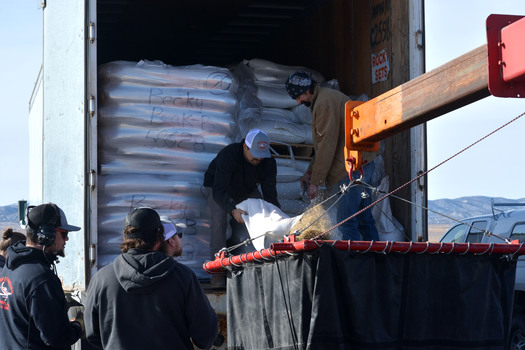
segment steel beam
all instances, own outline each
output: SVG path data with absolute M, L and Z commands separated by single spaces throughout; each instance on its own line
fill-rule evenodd
M 442 115 L 488 96 L 487 47 L 483 45 L 443 65 L 352 109 L 351 127 L 350 126 L 353 143 L 358 148 L 361 144 L 365 148 L 370 147 L 371 143 L 376 142 Z

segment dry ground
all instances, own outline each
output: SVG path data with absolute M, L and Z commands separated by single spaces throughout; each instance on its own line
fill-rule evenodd
M 450 224 L 447 224 L 443 225 L 429 225 L 428 228 L 428 241 L 431 242 L 438 242 L 439 240 L 443 235 L 451 226 Z

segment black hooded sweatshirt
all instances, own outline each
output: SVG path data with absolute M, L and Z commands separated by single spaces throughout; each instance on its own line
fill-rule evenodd
M 263 199 L 268 202 L 280 207 L 277 197 L 276 182 L 277 168 L 275 158 L 263 158 L 260 164 L 256 166 L 249 163 L 245 160 L 243 150 L 244 139 L 239 143 L 231 144 L 222 149 L 212 161 L 205 173 L 203 185 L 212 188 L 214 200 L 228 213 L 235 209 L 236 205 L 249 198 L 252 193 L 257 189 L 257 184 L 261 185 Z
M 126 349 L 193 349 L 191 341 L 198 347 L 204 349 L 211 346 L 217 335 L 217 317 L 193 272 L 187 267 L 157 251 L 150 252 L 136 249 L 132 249 L 117 257 L 113 263 L 104 267 L 95 274 L 89 285 L 85 308 L 85 323 L 87 340 L 95 346 L 113 350 Z
M 60 280 L 54 272 L 54 257 L 46 254 L 42 250 L 25 246 L 23 241 L 8 248 L 8 257 L 5 265 L 0 275 L 0 349 L 68 349 L 81 337 L 81 328 L 77 322 L 70 322 L 67 315 L 67 304 Z

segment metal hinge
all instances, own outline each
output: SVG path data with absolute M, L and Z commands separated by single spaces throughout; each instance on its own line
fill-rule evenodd
M 96 171 L 92 169 L 91 169 L 89 174 L 90 188 L 91 191 L 94 191 L 96 187 Z
M 422 30 L 417 30 L 415 34 L 415 41 L 417 49 L 421 50 L 422 49 L 424 45 L 423 40 L 423 34 Z
M 89 111 L 90 116 L 93 117 L 95 114 L 96 105 L 95 102 L 95 98 L 92 94 L 89 99 L 88 109 Z
M 89 28 L 88 33 L 89 37 L 89 41 L 92 45 L 94 43 L 96 39 L 95 36 L 95 23 L 92 21 L 90 21 L 89 24 Z
M 94 244 L 90 244 L 89 251 L 89 259 L 91 268 L 93 268 L 95 264 L 96 260 L 96 245 Z

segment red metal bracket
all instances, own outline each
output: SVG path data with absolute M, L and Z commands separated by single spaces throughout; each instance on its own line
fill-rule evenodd
M 487 37 L 488 65 L 489 76 L 488 87 L 491 94 L 498 97 L 525 97 L 525 47 L 522 40 L 525 36 L 525 16 L 503 15 L 492 14 L 486 19 Z

